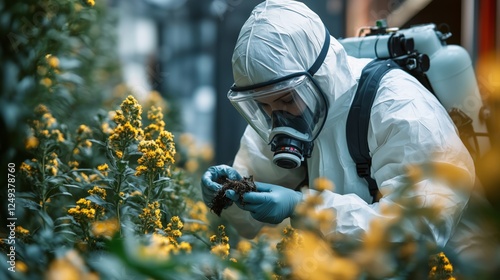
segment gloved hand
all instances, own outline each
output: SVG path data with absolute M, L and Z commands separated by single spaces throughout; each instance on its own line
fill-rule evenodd
M 227 190 L 225 194 L 229 198 L 239 207 L 244 210 L 250 211 L 253 218 L 259 221 L 268 223 L 277 224 L 281 222 L 286 218 L 291 216 L 295 207 L 302 199 L 302 193 L 300 192 L 276 185 L 258 182 L 255 182 L 258 192 L 245 193 L 243 196 L 243 205 L 238 201 L 239 197 L 234 190 Z
M 221 179 L 227 178 L 231 180 L 241 180 L 242 178 L 240 174 L 236 170 L 229 166 L 226 165 L 210 166 L 203 175 L 201 179 L 202 194 L 205 204 L 209 207 L 211 207 L 213 198 L 216 196 L 218 190 L 222 188 L 222 187 L 217 181 Z M 233 204 L 232 202 L 225 207 L 226 208 Z

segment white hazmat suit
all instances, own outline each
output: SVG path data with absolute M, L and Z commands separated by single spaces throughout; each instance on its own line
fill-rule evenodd
M 357 176 L 355 164 L 348 151 L 346 140 L 346 120 L 362 69 L 371 59 L 359 59 L 348 56 L 339 42 L 331 36 L 330 46 L 325 60 L 313 78 L 328 98 L 329 106 L 326 122 L 320 134 L 315 140 L 311 157 L 307 159 L 307 165 L 294 169 L 283 169 L 272 163 L 273 155 L 268 144 L 249 125 L 245 130 L 233 167 L 243 176 L 253 175 L 255 181 L 264 182 L 295 189 L 308 177 L 307 185 L 312 186 L 315 178 L 324 177 L 334 182 L 335 188 L 333 192 L 328 191 L 321 193 L 324 201 L 319 209 L 332 209 L 336 215 L 335 228 L 322 234 L 340 234 L 358 237 L 369 230 L 370 222 L 375 218 L 385 218 L 381 213 L 381 207 L 397 204 L 398 198 L 394 192 L 406 184 L 406 166 L 421 164 L 429 160 L 452 166 L 463 176 L 464 185 L 471 189 L 456 189 L 439 180 L 423 179 L 407 197 L 420 202 L 423 208 L 439 204 L 442 210 L 435 224 L 427 220 L 427 237 L 441 247 L 452 246 L 457 253 L 466 249 L 474 242 L 464 242 L 476 228 L 461 218 L 468 204 L 475 178 L 473 161 L 457 134 L 456 129 L 449 116 L 438 100 L 410 75 L 400 70 L 392 70 L 382 79 L 371 113 L 368 135 L 368 142 L 372 157 L 371 175 L 376 180 L 382 198 L 374 204 L 365 180 Z M 306 70 L 314 63 L 325 41 L 325 26 L 318 16 L 299 1 L 269 0 L 258 5 L 253 11 L 241 30 L 233 55 L 233 73 L 236 86 L 246 86 L 264 82 Z M 265 224 L 253 219 L 249 213 L 233 205 L 221 213 L 238 231 L 244 237 L 253 238 Z M 417 234 L 419 230 L 409 228 Z

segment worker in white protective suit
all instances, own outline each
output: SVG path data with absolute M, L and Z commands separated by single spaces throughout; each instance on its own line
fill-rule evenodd
M 241 29 L 232 58 L 234 84 L 227 97 L 249 123 L 244 133 L 233 166 L 221 165 L 210 167 L 202 178 L 202 192 L 205 203 L 210 206 L 220 186 L 216 181 L 223 177 L 235 180 L 252 175 L 259 191 L 243 195 L 243 206 L 234 191 L 226 191 L 226 196 L 233 200 L 221 215 L 235 227 L 242 237 L 254 238 L 263 226 L 279 223 L 292 216 L 295 206 L 314 190 L 303 192 L 299 189 L 305 185 L 312 186 L 315 179 L 321 177 L 331 180 L 335 186 L 334 191 L 322 191 L 323 204 L 316 210 L 331 209 L 335 212 L 335 228 L 322 234 L 341 234 L 360 238 L 368 229 L 373 218 L 384 218 L 380 208 L 396 204 L 400 195 L 397 191 L 407 184 L 405 171 L 407 166 L 421 164 L 429 159 L 452 166 L 463 176 L 462 182 L 471 189 L 450 187 L 442 181 L 427 179 L 418 182 L 413 191 L 404 195 L 420 202 L 423 208 L 439 203 L 442 210 L 433 222 L 427 220 L 427 232 L 414 228 L 415 234 L 425 234 L 440 247 L 453 246 L 455 251 L 465 251 L 472 242 L 463 242 L 475 228 L 461 219 L 470 197 L 475 178 L 473 161 L 457 134 L 454 124 L 438 100 L 410 75 L 400 70 L 390 71 L 382 80 L 371 112 L 368 141 L 372 157 L 372 177 L 376 180 L 380 193 L 380 201 L 374 202 L 369 192 L 366 181 L 358 176 L 346 142 L 346 120 L 362 69 L 371 59 L 359 59 L 348 56 L 339 42 L 329 34 L 319 17 L 301 2 L 286 0 L 269 0 L 257 5 Z

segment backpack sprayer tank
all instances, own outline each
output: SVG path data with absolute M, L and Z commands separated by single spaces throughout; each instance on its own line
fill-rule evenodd
M 387 28 L 384 23 L 379 21 L 376 27 L 371 27 L 370 32 L 367 36 L 338 39 L 349 55 L 360 58 L 379 58 L 384 59 L 405 56 L 415 52 L 428 56 L 430 65 L 425 74 L 433 92 L 450 115 L 459 130 L 461 138 L 475 159 L 490 148 L 490 143 L 487 137 L 478 138 L 477 136 L 487 136 L 486 115 L 469 54 L 465 49 L 457 45 L 447 45 L 445 41 L 451 34 L 443 34 L 437 30 L 434 24 L 421 25 L 405 29 Z M 416 66 L 412 63 L 407 63 L 408 70 Z

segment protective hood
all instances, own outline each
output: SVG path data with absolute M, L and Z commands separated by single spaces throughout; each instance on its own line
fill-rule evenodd
M 290 0 L 268 0 L 255 7 L 250 16 L 241 29 L 232 57 L 233 73 L 235 86 L 240 87 L 255 85 L 296 73 L 307 71 L 316 60 L 325 41 L 325 25 L 317 15 L 301 2 Z M 346 53 L 340 43 L 334 38 L 330 36 L 330 48 L 323 63 L 313 78 L 317 84 L 327 97 L 330 105 L 330 112 L 334 111 L 335 100 L 354 86 L 356 82 L 350 70 Z

